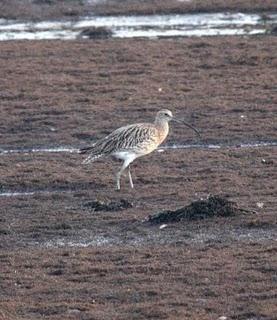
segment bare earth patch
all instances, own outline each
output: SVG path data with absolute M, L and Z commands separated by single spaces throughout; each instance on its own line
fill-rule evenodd
M 122 192 L 115 191 L 114 171 L 119 164 L 109 161 L 98 161 L 89 166 L 82 165 L 83 157 L 76 153 L 20 153 L 0 154 L 0 192 L 16 191 L 35 192 L 30 195 L 0 196 L 1 210 L 0 223 L 0 318 L 16 320 L 63 319 L 218 319 L 223 316 L 235 320 L 271 320 L 276 318 L 276 264 L 277 148 L 269 146 L 259 148 L 185 149 L 168 149 L 160 153 L 156 152 L 134 163 L 134 190 L 129 189 L 127 178 L 122 180 Z M 42 42 L 22 41 L 1 43 L 0 124 L 1 149 L 8 149 L 57 146 L 84 147 L 119 126 L 139 121 L 151 121 L 156 111 L 166 107 L 198 128 L 201 132 L 205 143 L 232 143 L 277 140 L 276 119 L 276 72 L 277 68 L 276 37 L 255 37 L 198 38 L 165 40 L 46 41 Z M 174 210 L 212 194 L 225 195 L 241 207 L 256 213 L 214 217 L 171 224 L 164 228 L 144 223 L 148 216 L 167 209 Z M 181 126 L 173 125 L 167 144 L 195 142 L 193 133 Z
M 275 0 L 186 0 L 139 0 L 141 1 L 125 0 L 121 1 L 115 0 L 89 0 L 85 1 L 73 0 L 62 1 L 56 0 L 2 0 L 0 4 L 0 18 L 12 19 L 43 20 L 70 19 L 76 19 L 80 16 L 96 14 L 101 15 L 131 15 L 183 13 L 214 12 L 228 11 L 231 12 L 268 12 L 277 10 L 277 4 Z

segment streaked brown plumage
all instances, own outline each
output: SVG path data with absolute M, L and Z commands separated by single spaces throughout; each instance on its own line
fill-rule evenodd
M 120 190 L 120 179 L 121 175 L 126 168 L 128 168 L 129 181 L 132 188 L 133 188 L 133 184 L 130 169 L 130 163 L 134 161 L 137 158 L 150 153 L 156 149 L 166 138 L 168 134 L 169 128 L 168 122 L 173 119 L 171 111 L 164 109 L 157 113 L 154 123 L 141 123 L 125 126 L 118 129 L 89 147 L 80 150 L 80 153 L 84 154 L 89 153 L 89 156 L 85 159 L 83 163 L 89 163 L 95 161 L 95 160 L 105 156 L 113 156 L 124 161 L 122 166 L 116 176 L 117 189 Z

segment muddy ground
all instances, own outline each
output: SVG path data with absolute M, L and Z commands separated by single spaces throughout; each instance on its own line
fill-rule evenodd
M 113 173 L 120 164 L 110 161 L 100 161 L 88 166 L 81 165 L 83 157 L 75 153 L 26 153 L 0 154 L 1 192 L 14 191 L 41 191 L 29 196 L 1 197 L 0 260 L 0 319 L 206 319 L 276 319 L 276 267 L 277 147 L 258 148 L 187 149 L 156 152 L 133 163 L 135 190 L 129 190 L 126 178 L 122 182 L 122 192 L 115 191 Z M 1 108 L 0 127 L 1 149 L 8 149 L 57 146 L 82 147 L 124 124 L 152 119 L 156 111 L 166 107 L 198 128 L 202 133 L 204 143 L 236 144 L 242 142 L 277 141 L 276 103 L 277 38 L 268 36 L 258 37 L 193 38 L 155 40 L 55 41 L 32 42 L 28 41 L 1 42 L 0 67 L 1 73 L 0 90 Z M 175 209 L 210 194 L 225 195 L 240 206 L 255 213 L 170 224 L 162 229 L 143 220 L 149 215 L 167 209 Z M 193 132 L 181 125 L 173 125 L 167 144 L 197 142 Z M 119 202 L 122 198 L 133 205 L 126 209 L 94 211 L 93 200 Z
M 184 13 L 213 12 L 229 11 L 234 12 L 262 12 L 277 11 L 277 4 L 275 0 L 190 0 L 142 0 L 138 1 L 128 0 L 86 0 L 82 1 L 78 0 L 69 0 L 65 1 L 55 0 L 2 0 L 0 3 L 0 18 L 12 19 L 43 20 L 47 19 L 51 20 L 56 19 L 77 19 L 81 15 L 89 15 L 93 14 L 104 15 L 123 15 L 154 14 Z

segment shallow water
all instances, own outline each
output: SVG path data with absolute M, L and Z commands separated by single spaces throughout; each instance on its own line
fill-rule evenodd
M 165 150 L 176 149 L 191 149 L 195 148 L 200 149 L 212 149 L 235 148 L 252 148 L 273 147 L 277 147 L 277 141 L 257 141 L 255 142 L 248 142 L 232 144 L 233 143 L 227 144 L 228 143 L 208 144 L 203 143 L 193 144 L 182 144 L 166 145 L 158 149 L 159 153 Z M 63 146 L 58 147 L 47 147 L 29 148 L 23 149 L 25 148 L 13 149 L 0 149 L 0 156 L 14 154 L 46 153 L 78 153 L 79 149 L 77 147 Z
M 35 189 L 31 191 L 6 191 L 0 192 L 0 197 L 21 197 L 38 195 L 42 194 L 44 195 L 48 195 L 57 193 L 61 194 L 62 193 L 69 193 L 74 192 L 74 191 L 70 189 L 66 190 L 62 189 L 48 190 L 41 190 Z
M 14 154 L 21 153 L 25 154 L 36 153 L 58 153 L 62 152 L 69 153 L 78 153 L 79 149 L 71 147 L 67 147 L 64 146 L 60 147 L 46 147 L 38 148 L 14 149 L 10 149 L 0 150 L 0 155 Z
M 10 197 L 25 196 L 31 196 L 39 192 L 1 192 L 0 195 L 0 197 Z
M 178 144 L 174 145 L 166 146 L 160 149 L 188 149 L 192 148 L 203 149 L 214 149 L 235 148 L 253 148 L 272 147 L 276 147 L 277 145 L 277 141 L 264 141 L 260 142 L 252 142 L 246 143 L 226 144 Z
M 11 20 L 0 19 L 0 41 L 11 40 L 41 40 L 50 39 L 73 40 L 79 38 L 87 38 L 87 36 L 81 36 L 82 30 L 89 28 L 96 28 L 103 27 L 112 33 L 112 37 L 119 38 L 150 37 L 171 37 L 180 36 L 184 37 L 197 36 L 241 35 L 265 34 L 269 25 L 277 24 L 277 14 L 269 14 L 267 19 L 258 14 L 228 13 L 202 13 L 198 14 L 156 15 L 140 16 L 98 16 L 82 17 L 75 21 L 47 21 L 34 23 L 29 21 L 16 22 Z

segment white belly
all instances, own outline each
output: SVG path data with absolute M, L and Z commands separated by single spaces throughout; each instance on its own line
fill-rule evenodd
M 117 151 L 119 152 L 114 152 L 113 155 L 115 157 L 118 159 L 125 161 L 127 160 L 130 164 L 133 160 L 139 156 L 133 152 L 123 151 Z

